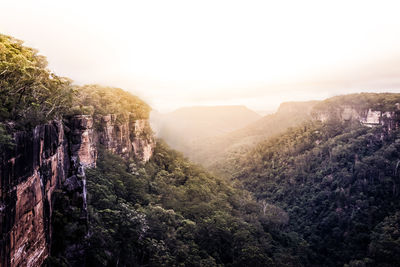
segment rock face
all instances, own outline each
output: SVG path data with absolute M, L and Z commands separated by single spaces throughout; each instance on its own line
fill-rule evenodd
M 385 127 L 389 131 L 395 128 L 399 127 L 400 114 L 399 105 L 396 104 L 395 108 L 390 111 L 381 110 L 365 109 L 360 109 L 356 107 L 352 106 L 339 106 L 331 107 L 327 109 L 323 110 L 314 110 L 312 113 L 313 118 L 320 121 L 324 122 L 333 119 L 338 119 L 344 121 L 358 121 L 365 126 L 372 127 L 380 125 Z
M 148 120 L 132 120 L 128 122 L 118 123 L 116 115 L 108 115 L 101 118 L 101 122 L 99 134 L 99 143 L 103 145 L 107 149 L 125 158 L 133 157 L 147 162 L 152 154 L 155 143 Z
M 124 157 L 133 156 L 142 161 L 147 161 L 152 154 L 154 143 L 153 136 L 145 134 L 148 129 L 148 122 L 143 120 L 121 125 L 117 124 L 112 114 L 104 117 L 105 127 L 96 131 L 93 126 L 94 122 L 92 116 L 76 116 L 64 121 L 54 121 L 45 125 L 40 125 L 28 132 L 18 132 L 14 134 L 15 146 L 0 152 L 0 227 L 1 231 L 0 260 L 0 266 L 40 266 L 49 255 L 51 240 L 51 224 L 54 190 L 64 190 L 74 194 L 74 198 L 83 199 L 78 203 L 83 203 L 83 210 L 86 210 L 86 194 L 84 169 L 88 167 L 96 167 L 97 144 L 101 143 L 109 150 Z
M 65 179 L 69 171 L 69 161 L 62 122 L 57 121 L 50 124 L 37 126 L 32 132 L 20 132 L 15 134 L 15 148 L 4 152 L 0 168 L 1 186 L 1 203 L 2 207 L 1 218 L 2 243 L 1 250 L 1 266 L 39 266 L 47 256 L 49 252 L 48 242 L 51 237 L 51 213 L 52 193 Z
M 133 129 L 131 137 L 131 141 L 133 150 L 135 157 L 140 159 L 143 161 L 148 161 L 152 155 L 155 144 L 154 138 L 153 138 L 148 120 L 136 120 L 133 124 Z
M 93 118 L 90 116 L 84 115 L 74 117 L 66 123 L 69 126 L 70 132 L 69 144 L 70 146 L 72 156 L 72 160 L 81 164 L 85 167 L 95 167 L 96 163 L 97 155 L 97 151 L 95 141 L 95 133 L 93 127 Z

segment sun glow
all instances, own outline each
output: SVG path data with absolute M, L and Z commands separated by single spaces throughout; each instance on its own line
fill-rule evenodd
M 191 104 L 246 104 L 258 109 L 277 104 L 281 101 L 320 98 L 339 93 L 364 90 L 398 90 L 400 86 L 399 76 L 400 64 L 400 18 L 398 14 L 399 4 L 395 1 L 258 1 L 66 1 L 3 1 L 0 31 L 27 41 L 27 45 L 37 47 L 48 59 L 51 67 L 56 73 L 70 77 L 79 83 L 100 83 L 123 87 L 143 97 L 158 109 L 168 109 Z

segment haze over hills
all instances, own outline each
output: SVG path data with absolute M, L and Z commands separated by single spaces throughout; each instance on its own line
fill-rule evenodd
M 237 106 L 205 106 L 187 107 L 181 108 L 169 113 L 163 114 L 153 111 L 150 118 L 152 126 L 158 137 L 162 138 L 172 147 L 180 151 L 185 152 L 200 140 L 217 137 L 241 128 L 256 121 L 262 116 L 244 106 Z
M 203 165 L 208 167 L 214 165 L 220 160 L 230 156 L 231 154 L 240 153 L 250 148 L 264 139 L 282 132 L 288 128 L 295 126 L 310 118 L 310 113 L 313 106 L 319 101 L 308 101 L 306 102 L 290 102 L 282 103 L 276 112 L 262 117 L 243 106 L 199 107 L 183 108 L 168 114 L 153 113 L 151 117 L 152 125 L 159 137 L 163 138 L 172 147 L 182 152 L 192 160 Z
M 207 166 L 215 165 L 219 160 L 227 158 L 232 154 L 240 153 L 252 147 L 261 141 L 285 131 L 290 127 L 294 127 L 300 124 L 310 118 L 311 110 L 319 101 L 307 101 L 305 102 L 290 102 L 282 103 L 275 113 L 265 116 L 253 123 L 245 127 L 216 138 L 204 140 L 204 144 L 200 144 L 191 151 L 192 159 L 193 160 Z
M 369 45 L 387 51 L 390 42 L 397 50 L 384 55 L 396 62 L 400 40 L 392 43 L 382 35 L 371 35 L 371 26 L 380 33 L 392 26 L 397 30 L 385 33 L 397 38 L 400 25 L 390 21 L 378 28 L 379 22 L 391 16 L 374 17 L 380 10 L 365 4 L 351 8 L 347 2 L 336 9 L 331 5 L 318 9 L 317 1 L 309 6 L 302 2 L 298 6 L 283 4 L 281 13 L 266 6 L 265 10 L 246 1 L 233 12 L 230 0 L 218 7 L 214 0 L 200 9 L 204 1 L 188 8 L 182 3 L 150 3 L 147 13 L 132 0 L 133 8 L 122 8 L 129 13 L 110 12 L 119 4 L 108 4 L 103 17 L 100 3 L 92 13 L 93 4 L 70 6 L 62 4 L 50 13 L 40 13 L 35 7 L 54 6 L 39 0 L 42 4 L 25 4 L 8 13 L 6 3 L 0 21 L 9 15 L 16 20 L 12 23 L 41 40 L 58 55 L 67 55 L 70 64 L 61 61 L 57 64 L 86 77 L 76 84 L 68 77 L 59 76 L 39 51 L 10 36 L 0 34 L 0 267 L 119 266 L 262 267 L 266 266 L 289 267 L 385 267 L 400 266 L 400 74 L 398 64 L 375 64 L 374 50 L 361 51 Z M 77 34 L 63 18 L 75 19 L 72 10 L 79 11 L 91 25 L 75 20 L 86 36 L 101 34 L 105 40 L 90 41 Z M 59 27 L 51 19 L 37 27 L 20 19 L 25 11 L 40 18 L 52 14 L 63 21 L 68 30 Z M 53 36 L 36 32 L 38 28 L 56 29 L 78 47 L 74 49 Z M 368 63 L 375 67 L 351 73 L 351 62 Z M 105 80 L 112 85 L 116 80 L 139 93 L 134 95 L 118 87 L 101 85 Z M 184 105 L 188 106 L 166 114 L 150 113 L 152 107 L 170 110 Z M 263 115 L 252 110 L 275 108 L 280 104 L 277 112 Z M 374 93 L 349 94 L 357 88 L 370 88 Z M 86 46 L 94 55 L 86 57 L 89 67 L 80 61 L 87 53 L 82 46 Z M 340 11 L 345 10 L 351 19 L 337 21 Z M 139 37 L 136 27 L 146 36 L 160 37 L 152 40 Z M 345 76 L 335 76 L 335 68 L 349 73 Z M 311 79 L 301 75 L 314 75 L 312 69 L 322 72 Z M 102 25 L 93 20 L 93 14 L 100 15 Z M 102 49 L 100 45 L 109 42 L 111 50 Z M 107 68 L 95 76 L 96 67 Z M 195 24 L 189 23 L 194 14 L 198 15 Z M 354 14 L 365 15 L 365 19 L 355 19 Z M 356 28 L 349 27 L 350 21 L 357 21 Z M 278 39 L 280 35 L 297 39 Z M 353 58 L 344 56 L 364 52 Z M 368 39 L 386 44 L 382 47 Z M 174 83 L 164 85 L 163 78 Z M 86 80 L 96 84 L 79 84 Z M 300 29 L 312 29 L 308 34 Z M 233 103 L 246 106 L 227 106 Z M 303 17 L 309 23 L 301 24 Z M 196 106 L 210 104 L 223 106 Z M 134 17 L 138 23 L 128 21 Z M 324 17 L 330 25 L 322 23 Z M 288 100 L 308 102 L 283 102 Z

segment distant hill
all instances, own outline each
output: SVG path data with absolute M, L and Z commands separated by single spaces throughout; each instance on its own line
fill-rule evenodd
M 185 107 L 166 114 L 155 112 L 151 113 L 151 120 L 152 126 L 158 136 L 164 139 L 172 147 L 183 152 L 187 155 L 194 143 L 207 138 L 214 138 L 239 129 L 260 119 L 262 116 L 244 106 L 197 106 L 195 107 Z
M 187 148 L 184 152 L 194 161 L 208 167 L 215 165 L 220 160 L 248 150 L 261 141 L 267 138 L 283 132 L 290 127 L 294 127 L 311 118 L 311 110 L 319 101 L 309 101 L 305 102 L 283 102 L 275 113 L 265 116 L 254 122 L 234 131 L 218 136 L 199 140 L 191 143 L 191 147 Z

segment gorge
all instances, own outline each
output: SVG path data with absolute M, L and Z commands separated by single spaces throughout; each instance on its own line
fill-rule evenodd
M 276 113 L 262 117 L 241 106 L 198 108 L 180 110 L 179 117 L 194 124 L 174 129 L 172 141 L 186 141 L 193 137 L 182 134 L 185 127 L 194 135 L 208 125 L 215 127 L 201 133 L 187 155 L 199 164 L 193 163 L 178 151 L 172 149 L 161 139 L 156 139 L 149 123 L 150 106 L 138 97 L 119 88 L 96 85 L 74 85 L 70 79 L 58 76 L 48 69 L 45 58 L 13 37 L 0 35 L 0 266 L 60 267 L 71 266 L 230 266 L 343 266 L 348 267 L 399 266 L 400 188 L 400 93 L 363 93 L 335 96 L 321 101 L 283 102 Z M 224 110 L 222 117 L 215 116 L 216 110 Z M 240 113 L 245 115 L 237 122 Z

